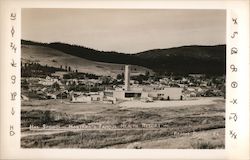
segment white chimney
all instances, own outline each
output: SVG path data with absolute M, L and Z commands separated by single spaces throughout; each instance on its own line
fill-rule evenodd
M 125 82 L 125 89 L 126 91 L 130 90 L 130 66 L 129 65 L 125 65 L 125 75 L 124 73 L 125 78 L 124 76 Z

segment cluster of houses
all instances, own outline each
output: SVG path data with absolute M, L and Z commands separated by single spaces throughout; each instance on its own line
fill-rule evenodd
M 120 100 L 130 100 L 137 99 L 142 101 L 149 102 L 156 100 L 181 100 L 186 99 L 190 97 L 205 96 L 224 96 L 224 92 L 209 80 L 202 78 L 204 75 L 197 74 L 189 75 L 189 78 L 174 79 L 170 77 L 163 78 L 158 81 L 150 81 L 148 85 L 143 84 L 139 84 L 134 81 L 130 79 L 130 66 L 126 64 L 124 75 L 124 85 L 115 85 L 111 87 L 106 87 L 105 89 L 93 92 L 89 91 L 77 91 L 69 90 L 67 86 L 73 85 L 78 86 L 79 84 L 84 85 L 91 87 L 102 84 L 102 79 L 64 79 L 58 76 L 48 76 L 45 78 L 33 78 L 35 77 L 22 78 L 22 100 L 29 100 L 29 98 L 46 99 L 67 99 L 74 103 L 78 103 L 82 102 L 89 103 L 97 102 L 108 103 L 116 103 Z M 223 77 L 222 79 L 217 79 L 217 81 L 223 81 Z

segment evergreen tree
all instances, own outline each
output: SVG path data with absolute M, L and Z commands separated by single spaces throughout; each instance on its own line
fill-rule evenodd
M 60 90 L 60 86 L 56 81 L 54 84 L 53 82 L 52 88 L 58 90 L 56 91 Z
M 116 80 L 117 79 L 122 79 L 122 75 L 121 74 L 117 74 Z

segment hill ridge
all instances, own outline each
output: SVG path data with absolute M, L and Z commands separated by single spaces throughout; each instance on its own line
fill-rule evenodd
M 99 62 L 136 65 L 144 67 L 151 69 L 156 72 L 160 73 L 175 74 L 182 74 L 197 73 L 213 75 L 221 75 L 225 74 L 226 70 L 225 64 L 226 60 L 226 45 L 204 46 L 197 45 L 193 45 L 177 47 L 162 49 L 154 49 L 141 52 L 134 54 L 127 54 L 111 51 L 108 52 L 104 51 L 100 51 L 93 49 L 77 45 L 68 44 L 59 42 L 48 43 L 44 43 L 22 40 L 21 44 L 42 46 L 58 50 L 70 55 L 90 60 Z

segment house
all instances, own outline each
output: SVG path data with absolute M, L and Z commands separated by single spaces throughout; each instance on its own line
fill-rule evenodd
M 103 101 L 104 99 L 104 92 L 91 92 L 87 93 L 77 92 L 72 92 L 70 93 L 71 97 L 71 102 L 83 102 L 87 103 L 85 102 L 89 103 L 94 101 L 98 102 L 96 101 Z
M 48 93 L 47 96 L 49 99 L 66 99 L 68 96 L 68 94 L 66 90 L 64 91 L 57 91 L 53 93 Z
M 56 72 L 51 74 L 51 76 L 56 77 L 59 79 L 63 79 L 63 75 L 68 73 L 64 71 L 58 71 Z
M 195 78 L 200 78 L 205 77 L 205 74 L 190 74 L 187 76 Z
M 40 90 L 43 92 L 47 92 L 49 90 L 45 87 Z
M 57 78 L 49 77 L 51 76 L 46 76 L 46 78 L 44 79 L 39 79 L 38 85 L 39 84 L 40 84 L 44 86 L 50 86 L 54 84 L 55 82 L 59 84 L 59 85 L 63 85 L 62 84 Z
M 24 101 L 28 101 L 30 99 L 28 97 L 22 94 L 21 96 L 21 100 Z
M 104 93 L 102 92 L 91 92 L 87 94 L 87 95 L 91 97 L 91 101 L 103 101 L 104 95 Z
M 75 103 L 80 102 L 87 103 L 91 103 L 91 97 L 86 95 L 82 95 L 76 96 L 72 95 L 71 100 L 71 102 Z

